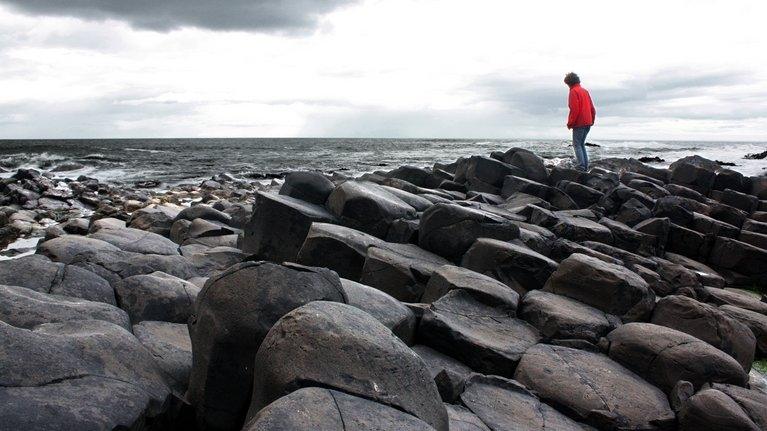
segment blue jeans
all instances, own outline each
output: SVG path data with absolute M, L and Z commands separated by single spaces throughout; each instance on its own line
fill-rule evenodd
M 590 126 L 583 127 L 579 127 L 573 128 L 573 143 L 574 151 L 577 162 L 577 169 L 584 171 L 587 171 L 589 162 L 585 144 L 586 136 L 590 130 Z

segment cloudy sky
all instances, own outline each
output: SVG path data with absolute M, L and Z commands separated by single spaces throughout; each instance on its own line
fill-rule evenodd
M 601 1 L 417 0 L 67 0 L 0 0 L 0 138 L 216 137 L 438 137 L 565 138 L 566 96 L 562 76 L 571 69 L 579 73 L 597 105 L 598 122 L 591 135 L 593 139 L 658 139 L 767 140 L 767 3 L 763 0 L 649 0 L 642 2 Z

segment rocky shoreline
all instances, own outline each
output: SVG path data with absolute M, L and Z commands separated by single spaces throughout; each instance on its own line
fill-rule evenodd
M 424 168 L 406 166 L 352 178 L 297 171 L 267 185 L 220 174 L 199 185 L 178 186 L 166 191 L 104 184 L 92 178 L 58 179 L 55 172 L 23 170 L 0 182 L 0 241 L 4 247 L 22 238 L 41 238 L 7 252 L 12 259 L 0 261 L 0 401 L 0 429 L 49 430 L 440 430 L 767 430 L 767 380 L 753 365 L 767 356 L 767 177 L 749 177 L 697 156 L 681 159 L 662 170 L 633 159 L 603 159 L 588 173 L 551 165 L 527 150 L 516 148 Z

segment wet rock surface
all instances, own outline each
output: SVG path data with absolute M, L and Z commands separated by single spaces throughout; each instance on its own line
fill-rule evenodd
M 602 159 L 588 173 L 551 165 L 527 150 L 514 148 L 429 167 L 407 165 L 354 178 L 317 172 L 295 172 L 249 181 L 223 173 L 199 184 L 183 184 L 160 190 L 150 181 L 121 187 L 85 177 L 65 181 L 56 174 L 76 166 L 59 166 L 52 172 L 21 170 L 0 181 L 0 244 L 9 245 L 0 259 L 0 429 L 365 430 L 652 430 L 765 429 L 767 406 L 759 365 L 767 353 L 767 203 L 767 180 L 749 177 L 697 156 L 685 158 L 662 170 L 633 159 Z

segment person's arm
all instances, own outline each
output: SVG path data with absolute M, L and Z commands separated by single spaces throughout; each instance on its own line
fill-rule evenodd
M 593 101 L 590 97 L 590 95 L 589 94 L 589 99 L 591 107 L 591 121 L 593 125 L 595 122 L 596 112 L 595 107 Z
M 570 109 L 567 124 L 567 129 L 572 129 L 577 119 L 577 116 L 580 109 L 580 101 L 577 96 L 576 92 L 571 89 L 569 94 L 569 98 L 568 105 Z

